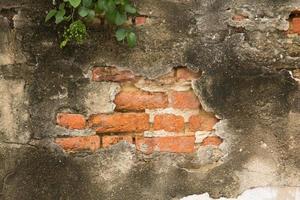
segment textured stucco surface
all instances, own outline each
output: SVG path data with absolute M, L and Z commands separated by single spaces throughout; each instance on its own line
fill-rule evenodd
M 283 199 L 288 200 L 296 200 L 300 199 L 300 192 L 299 188 L 293 187 L 272 187 L 258 187 L 260 188 L 256 188 L 247 190 L 240 195 L 236 198 L 220 198 L 217 200 L 251 200 L 255 199 L 262 200 L 271 200 L 269 199 L 275 200 L 279 200 Z M 206 193 L 207 194 L 197 195 L 193 195 L 180 199 L 183 200 L 214 200 L 208 196 L 210 195 Z
M 15 0 L 0 0 L 0 139 L 0 199 L 8 200 L 23 199 L 88 199 L 126 199 L 131 200 L 138 199 L 179 199 L 188 195 L 208 193 L 213 198 L 225 197 L 234 198 L 249 188 L 268 186 L 276 187 L 283 186 L 300 187 L 300 133 L 300 97 L 299 82 L 300 50 L 300 36 L 286 34 L 289 25 L 288 19 L 291 12 L 300 8 L 300 2 L 296 0 L 284 1 L 267 0 L 257 1 L 247 0 L 225 1 L 211 0 L 187 0 L 183 1 L 171 0 L 151 0 L 135 1 L 142 14 L 149 16 L 149 22 L 136 30 L 139 37 L 138 47 L 131 49 L 118 44 L 105 28 L 92 30 L 88 41 L 81 46 L 70 46 L 63 50 L 59 49 L 57 31 L 61 28 L 43 23 L 45 13 L 51 6 L 51 1 Z M 52 142 L 56 135 L 88 135 L 92 133 L 76 131 L 68 132 L 55 126 L 55 113 L 67 110 L 77 113 L 89 113 L 93 110 L 109 112 L 113 109 L 111 94 L 118 90 L 118 85 L 112 85 L 108 88 L 101 84 L 91 85 L 89 77 L 92 66 L 107 66 L 113 65 L 131 70 L 135 73 L 150 78 L 165 74 L 173 67 L 186 65 L 193 69 L 202 71 L 202 77 L 194 83 L 193 87 L 206 110 L 213 112 L 221 118 L 214 133 L 225 139 L 220 152 L 214 149 L 201 149 L 193 155 L 180 155 L 164 153 L 147 156 L 142 155 L 127 143 L 121 143 L 105 150 L 100 150 L 92 154 L 86 152 L 75 154 L 66 154 Z M 240 22 L 233 21 L 232 17 L 237 14 L 247 15 L 247 19 Z M 95 107 L 94 101 L 98 101 L 101 92 L 101 106 Z

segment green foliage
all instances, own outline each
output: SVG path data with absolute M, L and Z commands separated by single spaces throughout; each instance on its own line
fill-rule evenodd
M 80 5 L 81 1 L 82 0 L 69 0 L 65 2 L 69 2 L 70 3 L 72 7 L 76 8 Z
M 64 32 L 63 36 L 63 40 L 60 45 L 61 48 L 65 47 L 68 42 L 71 41 L 75 41 L 80 44 L 81 43 L 83 42 L 87 35 L 87 32 L 85 24 L 80 20 L 78 20 L 76 21 L 71 23 L 69 27 Z
M 49 11 L 45 19 L 45 23 L 52 19 L 57 25 L 63 22 L 68 25 L 65 29 L 63 36 L 63 40 L 60 45 L 62 49 L 69 42 L 75 41 L 77 43 L 82 43 L 87 36 L 87 29 L 84 22 L 91 20 L 95 17 L 99 17 L 103 19 L 113 26 L 116 30 L 115 36 L 118 41 L 127 42 L 129 47 L 134 47 L 137 41 L 137 37 L 132 28 L 128 27 L 126 23 L 129 16 L 135 16 L 137 12 L 136 8 L 127 0 L 62 0 L 58 7 L 53 9 Z
M 134 47 L 136 45 L 137 37 L 136 39 L 136 35 L 132 30 L 120 28 L 116 31 L 115 37 L 116 35 L 117 41 L 124 41 L 126 38 L 127 43 L 129 47 Z

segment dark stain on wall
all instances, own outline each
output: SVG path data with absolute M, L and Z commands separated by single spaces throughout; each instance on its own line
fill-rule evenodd
M 14 170 L 14 173 L 7 178 L 6 183 L 6 187 L 12 186 L 14 190 L 6 192 L 4 197 L 8 200 L 13 199 L 22 199 L 26 200 L 43 199 L 47 200 L 60 199 L 68 199 L 72 200 L 79 199 L 92 199 L 90 192 L 97 186 L 89 184 L 91 183 L 84 168 L 70 157 L 63 156 L 45 149 L 40 148 L 26 151 L 22 156 L 22 158 L 17 166 Z M 101 193 L 101 187 L 97 188 L 97 192 Z
M 163 74 L 171 68 L 182 64 L 203 71 L 203 75 L 196 83 L 196 91 L 201 97 L 202 102 L 211 110 L 228 121 L 228 132 L 234 137 L 229 155 L 225 162 L 206 173 L 192 173 L 176 165 L 165 165 L 165 156 L 157 156 L 150 162 L 138 161 L 124 177 L 123 183 L 115 183 L 108 181 L 98 181 L 90 177 L 90 169 L 94 170 L 91 161 L 84 155 L 79 163 L 77 158 L 83 155 L 68 156 L 42 148 L 26 150 L 18 157 L 19 161 L 14 173 L 8 176 L 4 186 L 8 188 L 3 194 L 4 200 L 21 199 L 27 200 L 44 199 L 131 199 L 169 199 L 182 197 L 191 194 L 208 192 L 214 197 L 226 196 L 231 198 L 239 193 L 240 181 L 235 172 L 240 171 L 249 160 L 257 155 L 267 158 L 274 156 L 278 161 L 280 167 L 276 168 L 277 175 L 290 178 L 290 173 L 299 169 L 299 149 L 290 150 L 289 145 L 294 142 L 299 143 L 299 136 L 291 140 L 289 136 L 296 136 L 297 130 L 292 128 L 288 120 L 291 110 L 299 114 L 298 88 L 296 83 L 284 68 L 291 69 L 299 68 L 299 58 L 289 59 L 289 55 L 295 55 L 299 42 L 297 38 L 291 39 L 295 42 L 289 45 L 283 41 L 286 36 L 280 27 L 271 28 L 266 24 L 262 30 L 258 30 L 254 18 L 261 13 L 274 12 L 288 17 L 290 13 L 290 2 L 284 1 L 277 2 L 268 0 L 257 3 L 250 1 L 188 1 L 184 3 L 176 1 L 159 1 L 145 0 L 138 4 L 146 12 L 154 10 L 154 16 L 148 16 L 159 21 L 147 29 L 139 29 L 138 33 L 141 39 L 136 49 L 129 49 L 116 43 L 113 37 L 99 36 L 100 31 L 92 33 L 86 44 L 82 46 L 72 45 L 63 50 L 58 48 L 59 38 L 56 32 L 61 28 L 43 24 L 45 11 L 51 7 L 51 2 L 27 0 L 21 1 L 11 1 L 3 0 L 0 4 L 9 9 L 17 7 L 22 10 L 20 16 L 21 20 L 14 28 L 18 37 L 22 42 L 22 51 L 26 53 L 26 63 L 1 66 L 0 71 L 5 79 L 25 79 L 29 96 L 30 130 L 34 139 L 51 138 L 57 136 L 54 120 L 56 111 L 66 108 L 82 113 L 86 112 L 80 91 L 89 81 L 84 75 L 92 65 L 116 65 L 129 68 L 137 73 L 152 77 Z M 233 13 L 243 9 L 252 14 L 247 20 L 255 24 L 242 23 L 240 34 L 233 31 L 237 28 L 225 20 L 231 19 Z M 96 160 L 108 159 L 123 151 L 113 151 L 108 154 L 96 153 Z M 270 147 L 270 151 L 257 152 L 261 145 L 262 140 Z M 280 60 L 277 54 L 271 52 L 275 49 L 284 54 L 284 58 Z M 3 158 L 1 167 L 11 162 L 11 158 Z M 171 157 L 174 163 L 181 159 L 180 155 Z M 155 34 L 149 36 L 145 30 Z M 68 94 L 61 98 L 57 96 L 61 94 Z M 103 167 L 109 167 L 104 162 Z M 163 35 L 165 40 L 160 39 Z

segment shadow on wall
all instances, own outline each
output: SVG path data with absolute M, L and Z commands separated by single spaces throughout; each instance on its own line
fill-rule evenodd
M 83 167 L 70 157 L 64 157 L 45 149 L 32 149 L 27 151 L 19 162 L 19 164 L 11 175 L 7 177 L 4 189 L 4 194 L 3 198 L 7 200 L 16 199 L 28 200 L 37 199 L 49 200 L 70 199 L 92 199 L 88 191 L 93 191 L 93 187 L 89 178 L 84 172 Z M 97 194 L 101 194 L 101 189 L 97 187 Z

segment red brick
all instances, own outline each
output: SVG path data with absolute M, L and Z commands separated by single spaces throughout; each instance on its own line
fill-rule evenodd
M 126 136 L 103 136 L 102 140 L 102 144 L 104 148 L 111 146 L 120 142 L 121 141 L 127 141 L 129 143 L 133 143 L 133 139 L 132 136 L 128 135 L 124 135 Z
M 94 151 L 100 148 L 100 138 L 97 136 L 88 136 L 84 137 L 78 137 L 62 138 L 58 138 L 54 141 L 65 150 L 68 151 L 76 151 L 87 150 Z
M 138 150 L 144 152 L 142 153 L 150 154 L 156 151 L 157 152 L 163 152 L 184 153 L 193 153 L 195 150 L 194 146 L 195 138 L 194 136 L 179 136 L 177 137 L 163 137 L 149 138 L 137 137 L 136 142 L 136 146 Z
M 300 17 L 295 17 L 293 18 L 291 24 L 292 22 L 292 31 L 293 33 L 297 33 L 300 34 Z
M 201 75 L 202 74 L 198 72 L 198 73 L 192 71 L 186 68 L 178 68 L 177 71 L 176 76 L 178 80 L 193 80 L 198 79 Z
M 232 17 L 232 20 L 237 21 L 243 21 L 243 20 L 248 18 L 248 17 L 241 15 L 236 15 Z
M 142 111 L 146 109 L 150 109 L 165 108 L 168 106 L 168 98 L 166 94 L 162 93 L 152 93 L 137 91 L 123 91 L 125 92 L 120 92 L 116 97 L 114 101 L 116 105 L 116 110 L 137 111 Z
M 172 69 L 169 73 L 165 74 L 160 76 L 155 79 L 145 79 L 147 85 L 147 82 L 151 82 L 155 83 L 154 82 L 161 86 L 167 85 L 171 85 L 176 83 L 176 79 L 175 70 Z
M 189 92 L 172 92 L 170 95 L 170 103 L 171 107 L 179 109 L 196 109 L 200 107 L 200 103 L 197 97 L 192 91 L 187 91 Z
M 184 118 L 181 116 L 177 116 L 173 114 L 163 114 L 161 115 L 156 115 L 154 118 L 154 130 L 163 130 L 173 132 L 179 132 L 183 131 L 184 127 Z
M 139 17 L 135 17 L 135 25 L 144 25 L 146 23 L 147 19 L 147 17 L 141 16 L 137 16 Z
M 127 70 L 119 70 L 115 67 L 95 67 L 92 72 L 92 80 L 95 81 L 108 81 L 119 82 L 133 80 L 135 77 L 133 73 Z
M 218 120 L 213 114 L 209 113 L 201 113 L 198 115 L 194 115 L 189 118 L 189 131 L 195 132 L 196 131 L 209 131 L 213 130 L 213 126 L 218 122 Z
M 89 120 L 89 126 L 95 129 L 99 133 L 114 133 L 121 132 L 119 133 L 132 132 L 142 132 L 150 129 L 149 120 L 149 115 L 144 113 L 115 113 L 113 114 L 108 115 L 102 114 L 96 115 L 92 115 Z
M 86 121 L 84 116 L 79 114 L 63 113 L 58 113 L 56 119 L 58 125 L 69 129 L 84 129 L 86 124 Z
M 209 146 L 207 145 L 219 146 L 223 141 L 223 139 L 217 136 L 210 136 L 205 138 L 204 138 L 202 142 L 201 141 L 201 146 Z

